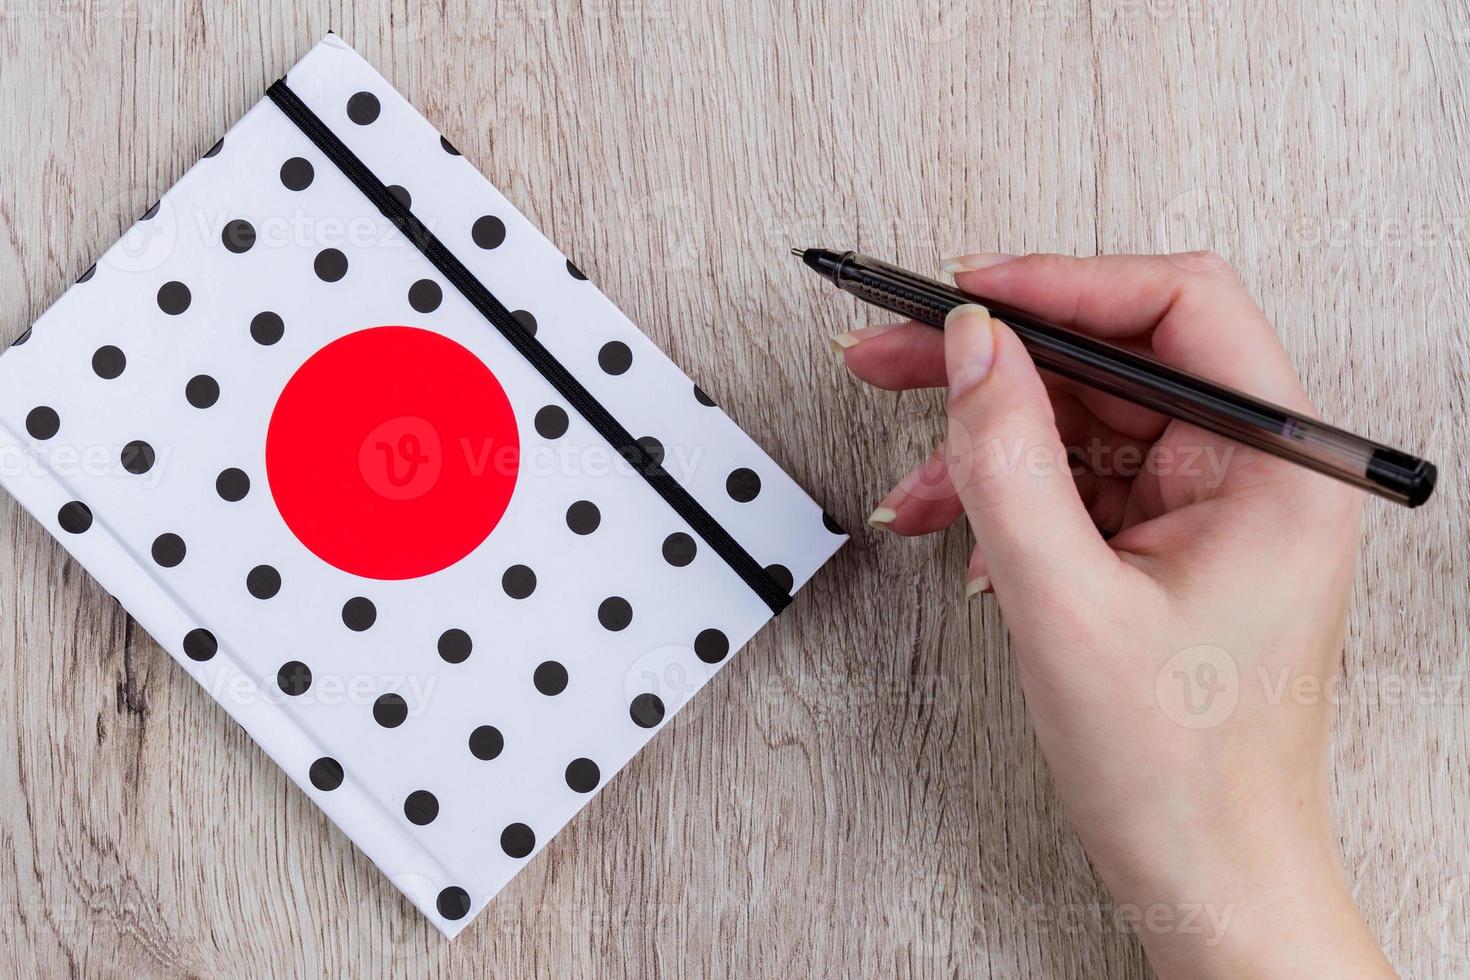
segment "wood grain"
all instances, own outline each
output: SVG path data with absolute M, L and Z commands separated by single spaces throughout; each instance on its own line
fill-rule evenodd
M 7 0 L 0 10 L 0 337 L 11 340 L 328 28 L 355 45 L 850 528 L 939 434 L 936 397 L 878 393 L 854 383 L 829 353 L 825 337 L 870 314 L 816 288 L 782 255 L 790 244 L 852 244 L 924 269 L 958 250 L 1157 251 L 1209 246 L 1229 257 L 1276 322 L 1316 401 L 1333 420 L 1424 451 L 1449 471 L 1439 499 L 1420 513 L 1369 505 L 1336 728 L 1335 806 L 1351 879 L 1375 931 L 1406 975 L 1455 977 L 1470 971 L 1470 696 L 1467 501 L 1461 435 L 1467 422 L 1467 103 L 1470 15 L 1452 0 L 1369 5 L 1109 0 L 856 0 L 843 4 L 718 3 L 713 0 L 454 0 L 369 6 L 315 0 L 181 4 Z M 1148 967 L 1087 866 L 1038 757 L 994 606 L 960 601 L 968 539 L 962 528 L 920 542 L 864 533 L 453 944 L 447 944 L 48 535 L 7 498 L 0 513 L 0 960 L 31 976 L 333 975 L 1144 976 Z

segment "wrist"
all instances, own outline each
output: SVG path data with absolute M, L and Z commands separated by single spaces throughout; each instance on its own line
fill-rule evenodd
M 1201 903 L 1195 920 L 1205 925 L 1193 933 L 1180 928 L 1150 929 L 1146 920 L 1136 931 L 1156 972 L 1163 978 L 1179 977 L 1202 978 L 1331 976 L 1336 977 L 1391 977 L 1395 975 L 1346 887 L 1336 887 L 1308 894 L 1254 896 L 1221 904 Z M 1183 914 L 1174 921 L 1185 922 Z M 1169 922 L 1161 916 L 1155 922 Z
M 1331 837 L 1299 836 L 1295 838 L 1279 833 L 1215 841 L 1195 849 L 1188 866 L 1149 870 L 1145 861 L 1124 870 L 1098 868 L 1119 907 L 1120 917 L 1132 925 L 1160 977 L 1208 977 L 1329 975 L 1374 977 L 1394 975 L 1354 901 Z

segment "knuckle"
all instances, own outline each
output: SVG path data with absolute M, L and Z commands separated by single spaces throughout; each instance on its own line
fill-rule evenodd
M 1080 260 L 1073 257 L 1055 253 L 1031 253 L 1023 257 L 1023 261 L 1028 265 L 1030 271 L 1046 277 L 1064 275 L 1072 271 L 1073 265 Z
M 1063 450 L 1043 440 L 1028 437 L 1023 427 L 1009 424 L 1003 417 L 981 432 L 951 425 L 949 443 L 957 449 L 950 457 L 950 479 L 958 493 L 970 492 L 979 497 L 992 496 L 998 487 L 1022 492 L 1027 484 L 1052 480 L 1068 465 Z M 1006 409 L 997 414 L 1011 414 Z

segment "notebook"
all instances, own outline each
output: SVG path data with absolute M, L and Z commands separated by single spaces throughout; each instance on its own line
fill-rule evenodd
M 0 358 L 0 481 L 272 757 L 447 937 L 455 935 L 803 585 L 846 539 L 830 517 L 366 62 L 334 34 L 319 42 Z

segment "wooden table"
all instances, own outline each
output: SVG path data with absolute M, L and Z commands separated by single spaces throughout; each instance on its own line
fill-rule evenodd
M 815 287 L 784 253 L 789 245 L 854 245 L 922 269 L 965 249 L 1156 252 L 1210 246 L 1232 261 L 1277 324 L 1316 401 L 1334 421 L 1425 452 L 1447 471 L 1439 499 L 1417 513 L 1374 502 L 1367 512 L 1336 732 L 1335 803 L 1348 872 L 1373 928 L 1404 973 L 1448 977 L 1470 972 L 1470 612 L 1465 453 L 1470 180 L 1466 179 L 1470 12 L 1448 0 L 1367 6 L 1191 0 L 857 0 L 839 4 L 640 0 L 396 0 L 372 11 L 326 1 L 180 5 L 9 0 L 0 11 L 0 339 L 13 339 L 324 32 L 335 28 L 388 77 L 849 528 L 854 542 L 452 945 L 442 939 L 193 682 L 7 497 L 0 505 L 0 956 L 29 975 L 419 975 L 1142 976 L 1147 966 L 1083 858 L 1036 749 L 994 605 L 961 601 L 967 531 L 911 542 L 865 530 L 868 510 L 941 433 L 938 395 L 877 393 L 852 381 L 825 340 L 870 314 Z

